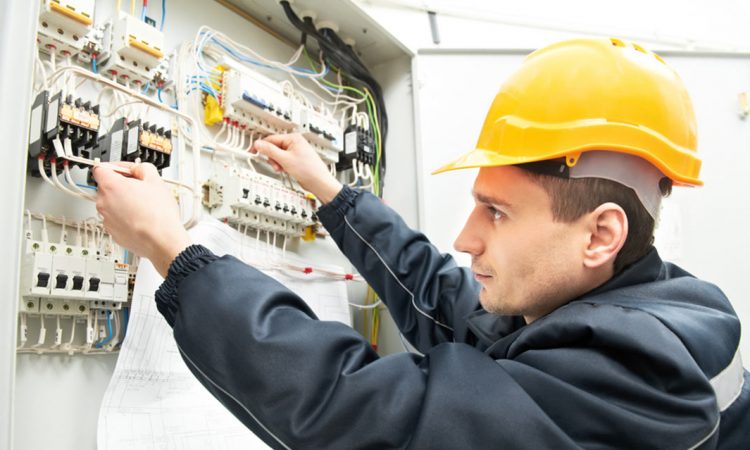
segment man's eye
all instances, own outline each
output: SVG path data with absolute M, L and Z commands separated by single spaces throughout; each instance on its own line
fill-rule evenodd
M 489 213 L 493 220 L 497 221 L 498 220 L 502 219 L 505 215 L 503 212 L 491 206 L 487 207 Z

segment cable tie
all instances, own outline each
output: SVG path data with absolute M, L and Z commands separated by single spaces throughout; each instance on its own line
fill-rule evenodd
M 345 280 L 353 280 L 354 277 L 353 274 L 345 274 L 344 277 Z
M 305 267 L 303 271 L 303 273 L 307 274 L 311 274 L 313 271 L 312 267 Z

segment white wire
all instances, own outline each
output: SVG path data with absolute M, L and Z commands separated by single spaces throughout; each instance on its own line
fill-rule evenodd
M 26 343 L 28 338 L 28 334 L 27 317 L 26 313 L 20 311 L 19 316 L 21 322 L 20 327 L 20 331 L 19 344 L 17 345 L 16 350 L 22 349 Z
M 94 202 L 96 201 L 96 196 L 88 193 L 78 186 L 72 178 L 71 173 L 69 168 L 69 164 L 64 164 L 64 174 L 65 178 L 68 183 L 79 195 L 88 200 Z
M 40 328 L 37 343 L 31 346 L 30 348 L 34 348 L 35 349 L 40 347 L 45 343 L 46 339 L 46 331 L 45 318 L 43 314 L 41 314 L 40 317 Z

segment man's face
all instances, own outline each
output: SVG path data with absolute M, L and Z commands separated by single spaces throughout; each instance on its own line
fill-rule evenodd
M 472 255 L 472 270 L 481 285 L 480 302 L 486 311 L 501 314 L 523 315 L 530 322 L 551 311 L 586 291 L 582 286 L 585 281 L 583 254 L 588 236 L 579 220 L 569 224 L 553 221 L 550 198 L 541 186 L 535 183 L 519 168 L 508 166 L 481 169 L 475 181 L 473 191 L 475 206 L 464 227 L 454 244 L 455 249 Z

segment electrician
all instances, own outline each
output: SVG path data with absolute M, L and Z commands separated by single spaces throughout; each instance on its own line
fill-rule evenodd
M 743 369 L 739 354 L 740 323 L 728 300 L 716 286 L 699 280 L 677 266 L 662 261 L 651 243 L 661 199 L 673 186 L 700 186 L 694 113 L 686 89 L 676 73 L 656 55 L 636 45 L 614 39 L 578 39 L 555 44 L 532 53 L 500 89 L 486 117 L 476 148 L 437 171 L 479 167 L 473 190 L 475 206 L 454 246 L 472 256 L 472 270 L 459 267 L 373 195 L 341 186 L 300 135 L 275 135 L 256 143 L 253 150 L 267 156 L 276 169 L 288 173 L 323 203 L 317 214 L 339 247 L 385 302 L 404 336 L 425 356 L 403 353 L 380 358 L 357 332 L 339 323 L 318 321 L 303 300 L 277 282 L 230 256 L 220 257 L 193 243 L 181 225 L 174 199 L 151 165 L 133 165 L 131 179 L 102 166 L 94 174 L 99 185 L 97 207 L 108 230 L 120 244 L 151 260 L 165 279 L 156 295 L 157 306 L 171 327 L 185 362 L 202 384 L 250 429 L 274 448 L 352 449 L 357 448 L 457 449 L 462 448 L 750 448 L 750 375 Z

